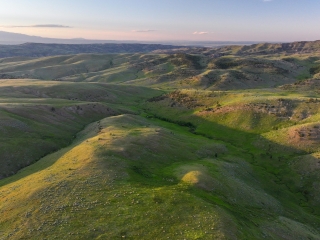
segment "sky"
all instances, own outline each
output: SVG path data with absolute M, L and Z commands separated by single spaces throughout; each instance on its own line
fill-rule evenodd
M 0 0 L 0 31 L 14 32 L 37 36 L 56 38 L 81 38 L 103 40 L 174 41 L 271 41 L 279 42 L 320 40 L 320 0 L 89 0 L 53 0 L 49 1 L 39 0 Z

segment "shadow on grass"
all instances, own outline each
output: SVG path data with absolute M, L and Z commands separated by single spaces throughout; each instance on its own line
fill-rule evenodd
M 129 183 L 139 187 L 154 189 L 169 187 L 178 187 L 182 182 L 172 173 L 178 166 L 192 164 L 199 164 L 205 159 L 218 159 L 228 162 L 227 156 L 235 156 L 245 160 L 250 163 L 253 170 L 250 177 L 255 181 L 248 184 L 262 190 L 268 195 L 279 201 L 283 210 L 276 212 L 265 207 L 250 206 L 250 202 L 245 205 L 233 203 L 225 194 L 220 195 L 202 188 L 190 185 L 186 190 L 192 194 L 210 204 L 220 206 L 236 218 L 240 226 L 252 228 L 257 228 L 262 219 L 271 218 L 282 215 L 305 223 L 320 222 L 318 215 L 319 207 L 308 202 L 307 192 L 292 183 L 288 177 L 295 173 L 288 166 L 291 157 L 297 154 L 296 149 L 274 143 L 266 139 L 262 139 L 266 144 L 266 148 L 258 149 L 252 145 L 242 148 L 241 143 L 245 137 L 248 144 L 261 135 L 231 129 L 211 122 L 212 132 L 198 134 L 194 128 L 184 127 L 193 125 L 193 122 L 179 122 L 181 126 L 177 126 L 174 120 L 154 118 L 149 114 L 148 122 L 161 128 L 155 130 L 155 134 L 146 136 L 138 135 L 126 138 L 126 145 L 121 138 L 113 140 L 116 146 L 123 146 L 118 150 L 101 149 L 100 156 L 115 156 L 127 163 L 127 171 L 130 176 Z M 230 152 L 223 154 L 212 151 L 207 156 L 199 155 L 198 151 L 204 144 L 224 142 Z M 237 135 L 239 137 L 227 142 L 229 136 Z M 214 130 L 219 131 L 220 135 L 214 135 Z M 277 153 L 282 148 L 285 154 Z M 299 151 L 299 154 L 306 154 L 306 152 Z
M 311 190 L 312 187 L 312 178 L 308 183 L 301 185 L 300 180 L 302 176 L 297 173 L 299 169 L 293 169 L 291 166 L 292 159 L 297 156 L 306 155 L 310 153 L 290 146 L 282 145 L 271 141 L 258 134 L 245 132 L 218 124 L 196 116 L 184 117 L 179 117 L 178 111 L 175 115 L 175 117 L 155 114 L 147 114 L 150 120 L 158 123 L 165 122 L 178 125 L 187 129 L 193 134 L 202 136 L 210 140 L 221 141 L 236 155 L 244 159 L 251 164 L 257 174 L 259 180 L 264 189 L 278 199 L 281 199 L 289 204 L 288 199 L 298 205 L 302 207 L 311 213 L 315 212 L 320 213 L 320 209 L 318 204 L 311 204 L 310 198 L 315 198 L 315 194 Z M 314 156 L 309 157 L 317 160 Z M 198 130 L 202 125 L 204 127 Z M 313 181 L 317 181 L 315 177 Z
M 205 156 L 198 154 L 198 150 L 203 146 L 209 143 L 224 143 L 229 151 L 227 155 L 232 155 L 243 159 L 251 164 L 256 185 L 281 203 L 285 211 L 276 213 L 254 207 L 246 207 L 235 204 L 224 196 L 219 196 L 213 192 L 191 186 L 187 190 L 192 194 L 211 204 L 220 206 L 234 216 L 238 222 L 244 222 L 241 226 L 247 225 L 251 228 L 256 227 L 258 222 L 269 217 L 281 215 L 306 223 L 315 222 L 320 223 L 319 217 L 315 215 L 315 206 L 310 205 L 304 191 L 296 186 L 292 187 L 285 177 L 293 173 L 288 167 L 288 162 L 292 156 L 298 154 L 296 149 L 280 145 L 263 138 L 266 147 L 259 149 L 252 144 L 261 136 L 257 134 L 248 133 L 216 124 L 197 117 L 185 123 L 180 120 L 177 125 L 174 119 L 164 121 L 163 119 L 153 118 L 146 119 L 136 116 L 133 118 L 140 118 L 143 123 L 150 124 L 155 127 L 153 134 L 145 135 L 138 134 L 128 135 L 124 138 L 114 139 L 111 144 L 122 147 L 117 150 L 111 150 L 107 148 L 102 148 L 97 152 L 97 156 L 114 156 L 126 161 L 128 167 L 127 171 L 130 175 L 129 183 L 139 186 L 151 188 L 158 188 L 180 184 L 180 179 L 174 176 L 172 170 L 180 164 L 188 164 L 197 162 L 205 158 L 218 158 L 222 161 L 227 160 L 224 155 L 213 151 Z M 59 151 L 51 155 L 48 161 L 41 161 L 35 166 L 30 166 L 17 175 L 1 181 L 0 185 L 4 186 L 49 167 L 53 164 L 70 149 L 79 143 L 79 138 L 68 148 Z M 197 132 L 197 125 L 193 123 L 201 120 L 201 124 L 209 124 L 212 128 L 206 132 Z M 281 149 L 285 154 L 274 151 Z M 299 154 L 307 154 L 300 151 Z

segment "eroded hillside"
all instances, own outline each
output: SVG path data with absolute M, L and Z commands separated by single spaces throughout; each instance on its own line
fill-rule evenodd
M 176 51 L 161 51 L 145 54 L 87 54 L 56 56 L 40 58 L 21 57 L 0 59 L 0 130 L 1 134 L 0 157 L 1 164 L 0 199 L 0 239 L 115 239 L 119 238 L 144 239 L 320 239 L 320 205 L 319 190 L 320 134 L 319 55 L 317 42 L 304 43 L 266 44 L 236 47 L 232 46 L 216 49 L 195 48 Z
M 163 88 L 190 88 L 214 90 L 247 89 L 274 87 L 294 83 L 298 80 L 302 80 L 312 77 L 317 77 L 319 64 L 319 57 L 306 55 L 293 55 L 292 57 L 282 56 L 278 57 L 272 56 L 238 56 L 234 55 L 218 56 L 202 54 L 196 54 L 180 53 L 178 54 L 135 54 L 105 55 L 90 54 L 88 55 L 73 55 L 49 57 L 37 59 L 32 58 L 12 59 L 5 59 L 0 62 L 0 76 L 7 79 L 24 78 L 31 78 L 35 79 L 80 82 L 95 82 L 116 83 Z

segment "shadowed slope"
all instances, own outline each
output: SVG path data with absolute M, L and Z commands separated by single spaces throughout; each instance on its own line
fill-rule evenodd
M 211 207 L 187 192 L 183 185 L 179 186 L 163 173 L 163 168 L 174 161 L 173 156 L 160 156 L 163 151 L 177 151 L 174 147 L 164 143 L 162 138 L 170 138 L 170 142 L 177 138 L 186 138 L 183 136 L 173 137 L 169 131 L 151 125 L 143 119 L 131 116 L 121 116 L 103 120 L 91 125 L 78 135 L 77 141 L 70 147 L 47 157 L 21 172 L 25 177 L 17 181 L 19 174 L 2 182 L 0 208 L 2 217 L 0 221 L 1 237 L 15 239 L 22 237 L 45 238 L 57 237 L 64 239 L 72 237 L 79 238 L 112 238 L 131 237 L 148 239 L 163 236 L 183 236 L 189 238 L 208 236 L 221 239 L 236 234 L 225 230 L 224 221 L 231 221 L 220 207 Z M 189 151 L 182 155 L 177 152 L 176 161 L 192 161 L 192 155 L 188 156 Z M 154 170 L 159 176 L 148 176 L 148 169 L 141 165 L 142 162 L 154 166 Z M 137 156 L 134 150 L 140 145 L 146 146 L 144 155 Z M 151 180 L 151 185 L 140 182 L 145 176 Z M 199 143 L 190 144 L 194 149 Z M 130 158 L 123 157 L 127 154 L 131 154 Z M 204 215 L 209 217 L 202 221 Z M 198 227 L 197 220 L 202 222 Z M 158 181 L 157 186 L 152 185 Z
M 245 154 L 232 147 L 186 132 L 183 128 L 163 122 L 146 120 L 140 117 L 129 115 L 123 115 L 104 119 L 92 124 L 79 134 L 71 146 L 48 156 L 14 176 L 0 182 L 0 210 L 2 217 L 0 221 L 0 236 L 4 239 L 35 238 L 60 239 L 74 238 L 93 239 L 118 238 L 151 239 L 172 237 L 190 239 L 232 239 L 253 237 L 257 239 L 262 237 L 289 239 L 295 237 L 304 238 L 308 236 L 317 239 L 318 233 L 308 222 L 320 221 L 310 216 L 294 203 L 296 196 L 279 186 L 280 190 L 291 196 L 291 206 L 272 196 L 273 192 L 264 188 L 268 182 L 270 189 L 276 185 L 267 174 L 263 180 L 257 174 L 256 169 L 242 159 Z M 302 215 L 300 220 L 291 218 L 293 212 L 299 211 Z
M 159 94 L 159 92 L 154 90 L 139 87 L 119 86 L 104 84 L 79 83 L 41 82 L 33 80 L 0 80 L 0 128 L 1 137 L 0 150 L 0 179 L 12 175 L 22 168 L 31 164 L 45 155 L 68 145 L 73 139 L 75 134 L 81 130 L 89 123 L 108 116 L 117 115 L 124 112 L 132 111 L 133 106 L 143 99 Z
M 306 93 L 271 90 L 262 90 L 218 92 L 193 90 L 180 90 L 158 97 L 150 99 L 144 106 L 149 118 L 154 117 L 170 122 L 189 127 L 192 132 L 214 139 L 218 139 L 230 143 L 248 153 L 247 161 L 263 169 L 261 173 L 268 172 L 277 176 L 275 181 L 285 184 L 291 191 L 300 193 L 302 200 L 308 202 L 309 207 L 312 206 L 312 212 L 320 212 L 317 186 L 318 182 L 318 175 L 316 170 L 301 171 L 303 163 L 317 170 L 319 159 L 318 155 L 320 142 L 319 135 L 319 102 L 317 93 L 313 92 Z M 195 172 L 190 179 L 196 179 L 199 173 Z

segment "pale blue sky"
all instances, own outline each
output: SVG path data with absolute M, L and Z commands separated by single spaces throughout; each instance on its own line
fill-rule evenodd
M 0 30 L 47 37 L 68 38 L 76 38 L 80 37 L 92 39 L 137 40 L 193 40 L 232 41 L 284 41 L 313 40 L 320 39 L 320 0 L 274 0 L 270 1 L 256 0 L 89 0 L 56 0 L 52 1 L 36 0 L 0 0 Z M 68 28 L 59 27 L 59 25 L 72 27 Z

